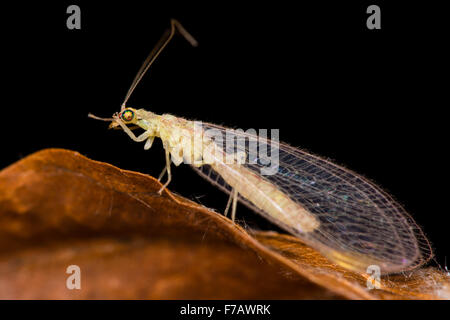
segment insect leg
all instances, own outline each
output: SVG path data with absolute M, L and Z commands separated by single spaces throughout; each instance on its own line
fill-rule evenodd
M 144 150 L 146 150 L 150 149 L 153 143 L 155 137 L 154 136 L 150 136 L 152 137 L 149 137 L 144 146 Z
M 224 216 L 226 217 L 228 213 L 229 208 L 230 208 L 233 197 L 234 191 L 234 187 L 231 192 L 227 203 L 226 208 L 224 212 Z
M 236 213 L 237 203 L 238 193 L 236 189 L 234 187 L 232 195 L 233 198 L 232 209 L 231 217 L 233 222 L 235 221 L 235 217 Z
M 170 182 L 172 177 L 171 176 L 171 170 L 170 166 L 171 164 L 170 153 L 168 149 L 168 148 L 165 149 L 166 153 L 166 168 L 168 176 L 168 180 L 166 182 L 161 188 L 158 192 L 160 195 L 166 187 L 167 187 Z
M 161 181 L 162 177 L 163 177 L 167 170 L 167 167 L 165 166 L 158 178 L 158 181 Z
M 137 137 L 135 135 L 120 119 L 116 118 L 114 120 L 121 126 L 125 133 L 127 133 L 132 140 L 136 142 L 141 142 L 145 140 L 153 134 L 153 132 L 149 130 L 147 131 L 146 131 Z

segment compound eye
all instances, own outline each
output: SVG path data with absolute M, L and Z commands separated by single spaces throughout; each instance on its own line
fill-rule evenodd
M 120 118 L 124 121 L 129 122 L 133 120 L 135 113 L 131 110 L 127 109 L 129 110 L 125 110 L 120 114 Z

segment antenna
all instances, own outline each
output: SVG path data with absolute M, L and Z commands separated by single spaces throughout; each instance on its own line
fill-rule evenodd
M 181 24 L 175 19 L 170 20 L 171 25 L 170 29 L 166 30 L 163 35 L 148 56 L 142 65 L 132 83 L 121 106 L 121 111 L 125 109 L 128 100 L 138 84 L 147 71 L 156 59 L 161 53 L 173 37 L 176 31 L 178 31 L 192 46 L 197 47 L 198 43 L 191 34 L 187 32 Z

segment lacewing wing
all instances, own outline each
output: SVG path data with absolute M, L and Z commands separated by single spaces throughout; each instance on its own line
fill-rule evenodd
M 408 213 L 386 193 L 371 182 L 357 174 L 330 161 L 285 144 L 272 141 L 243 132 L 225 128 L 214 124 L 203 124 L 204 131 L 212 129 L 221 132 L 224 136 L 232 134 L 235 141 L 246 140 L 246 144 L 236 143 L 234 152 L 243 152 L 248 156 L 241 165 L 242 170 L 233 170 L 234 174 L 256 194 L 259 182 L 247 178 L 250 173 L 271 184 L 315 218 L 316 224 L 311 228 L 304 228 L 287 212 L 276 215 L 265 210 L 247 195 L 239 195 L 239 201 L 303 241 L 321 252 L 331 260 L 346 268 L 364 272 L 369 265 L 378 265 L 383 274 L 409 270 L 423 264 L 431 258 L 432 252 L 430 245 L 423 233 Z M 214 164 L 197 167 L 193 166 L 200 175 L 227 193 L 231 193 L 232 187 L 228 182 L 227 172 Z M 249 141 L 258 141 L 258 147 L 278 151 L 279 157 L 277 172 L 271 175 L 261 175 L 261 170 L 271 159 L 264 159 L 264 154 L 258 154 L 259 159 L 249 159 Z M 215 146 L 225 149 L 224 143 L 220 142 Z M 269 198 L 276 195 L 271 195 L 271 190 L 266 190 Z M 222 166 L 231 166 L 224 161 Z

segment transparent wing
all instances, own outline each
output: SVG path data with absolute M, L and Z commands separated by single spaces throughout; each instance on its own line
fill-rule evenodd
M 236 139 L 246 140 L 245 145 L 237 143 L 230 149 L 222 143 L 215 143 L 227 153 L 242 151 L 248 156 L 243 166 L 271 183 L 294 201 L 302 206 L 317 218 L 321 224 L 313 232 L 304 232 L 283 223 L 255 205 L 247 199 L 240 196 L 239 201 L 299 238 L 304 242 L 320 251 L 333 261 L 347 268 L 365 272 L 368 266 L 374 264 L 379 265 L 383 274 L 403 271 L 415 268 L 429 260 L 432 255 L 430 244 L 420 229 L 404 209 L 387 194 L 368 180 L 349 170 L 324 159 L 288 145 L 261 138 L 252 134 L 203 123 L 203 130 L 215 129 Z M 258 149 L 276 150 L 279 154 L 279 165 L 274 175 L 261 175 L 261 171 L 270 161 L 270 156 L 260 152 L 257 158 L 249 159 L 249 141 L 258 141 Z M 193 167 L 203 177 L 227 193 L 231 193 L 231 187 L 209 164 L 199 167 Z

